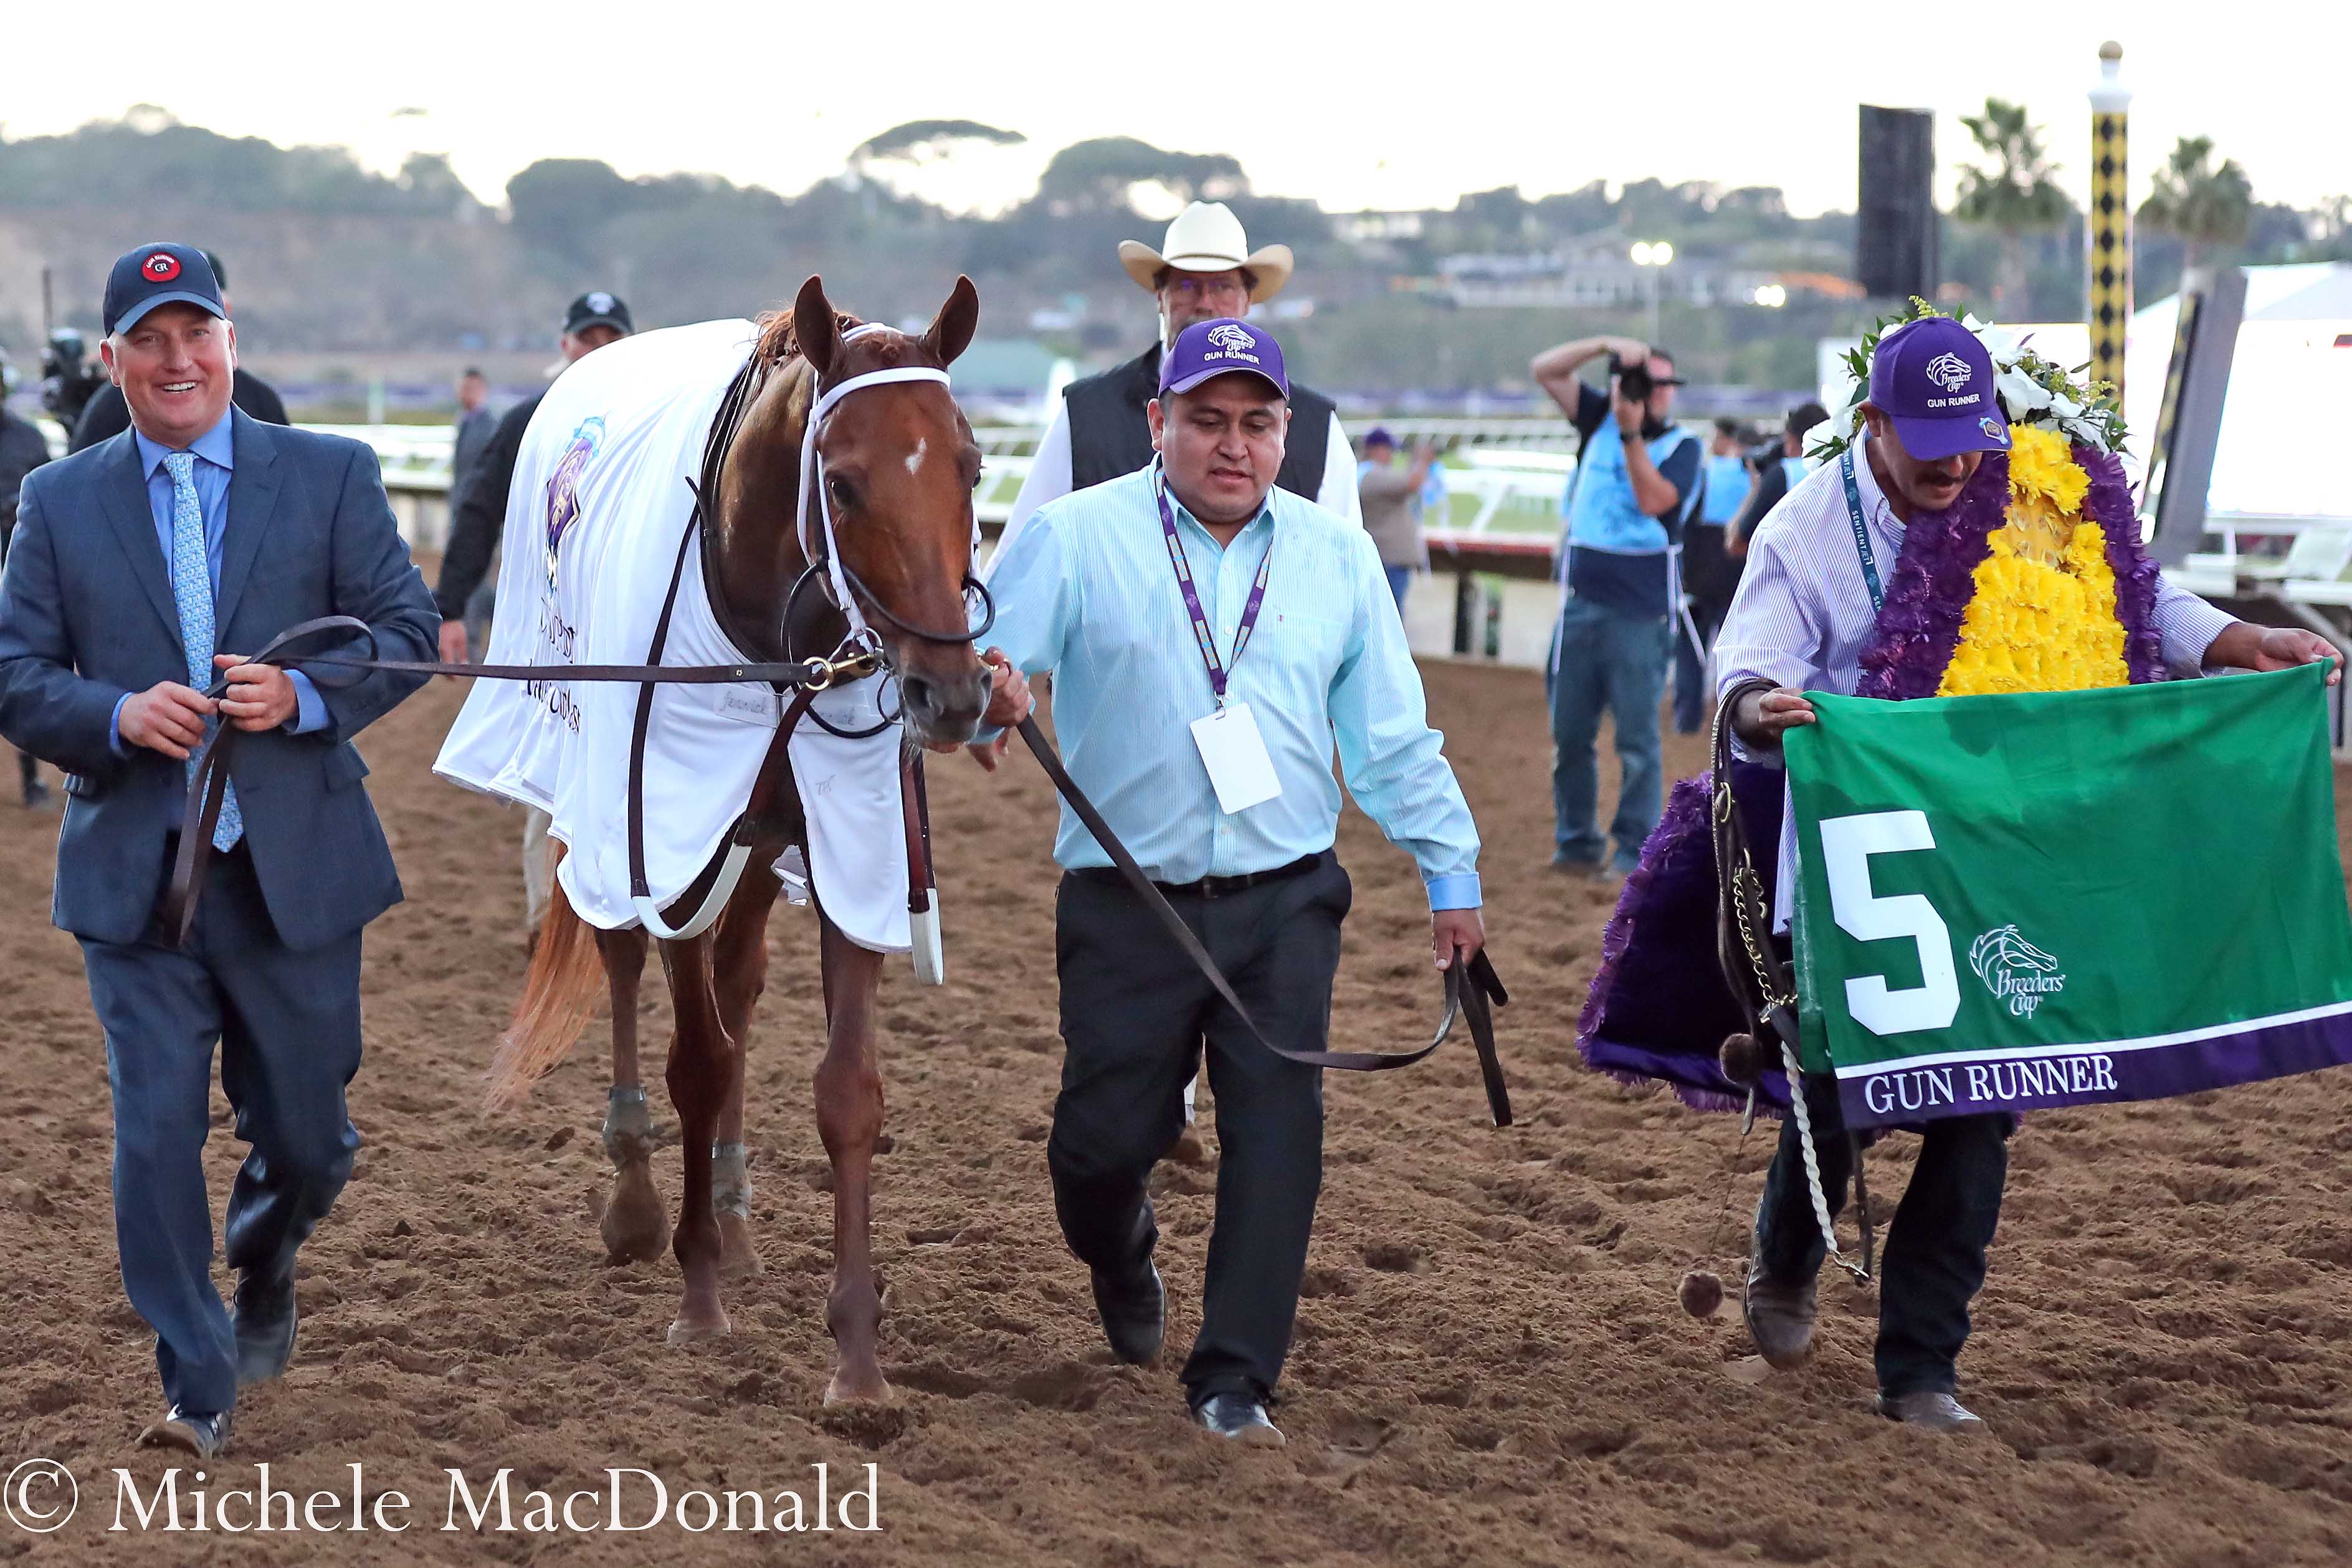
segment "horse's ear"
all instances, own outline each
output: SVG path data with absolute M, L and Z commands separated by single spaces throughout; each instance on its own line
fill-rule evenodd
M 949 365 L 969 347 L 978 325 L 979 303 L 976 288 L 968 277 L 960 276 L 949 298 L 920 340 L 920 347 L 941 366 Z
M 793 325 L 798 350 L 820 378 L 828 375 L 841 343 L 837 318 L 824 292 L 820 276 L 813 275 L 802 286 L 793 307 Z

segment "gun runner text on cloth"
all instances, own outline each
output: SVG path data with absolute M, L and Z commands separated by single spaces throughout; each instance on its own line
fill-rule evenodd
M 1847 1124 L 1859 1128 L 1977 1113 L 2165 1097 L 2352 1061 L 2352 947 L 2323 717 L 2324 664 L 2292 671 L 2081 692 L 1881 702 L 1814 694 L 1820 723 L 1788 734 L 1787 758 L 1799 844 L 1795 938 L 1806 1070 L 1835 1072 Z

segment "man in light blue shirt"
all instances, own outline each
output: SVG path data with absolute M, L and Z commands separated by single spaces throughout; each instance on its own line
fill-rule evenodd
M 225 412 L 215 424 L 184 448 L 194 455 L 191 476 L 201 510 L 205 557 L 214 593 L 217 597 L 221 576 L 227 495 L 235 465 L 230 413 Z M 165 461 L 172 450 L 134 426 L 131 433 L 161 550 L 166 562 L 173 559 L 175 485 Z M 310 675 L 297 669 L 282 672 L 293 690 L 297 711 L 280 727 L 289 734 L 308 734 L 324 727 L 328 721 L 326 706 Z M 127 693 L 115 703 L 110 741 L 116 757 L 128 757 L 131 751 L 121 734 L 121 711 L 136 694 Z M 214 663 L 225 671 L 236 661 L 222 654 Z
M 1024 674 L 1054 673 L 1056 729 L 1071 772 L 1223 969 L 1256 1022 L 1288 1047 L 1323 1049 L 1349 882 L 1332 853 L 1340 800 L 1333 748 L 1357 802 L 1418 863 L 1430 897 L 1436 967 L 1465 962 L 1483 946 L 1475 829 L 1434 730 L 1371 539 L 1331 513 L 1275 487 L 1288 414 L 1281 350 L 1269 335 L 1235 320 L 1188 327 L 1166 355 L 1150 423 L 1159 460 L 1147 469 L 1066 497 L 1036 512 L 992 574 L 1003 657 L 992 718 L 1026 711 Z M 1072 1250 L 1092 1269 L 1096 1301 L 1115 1354 L 1139 1363 L 1158 1354 L 1165 1318 L 1146 1176 L 1181 1125 L 1182 1090 L 1205 1046 L 1223 1154 L 1201 1332 L 1182 1374 L 1192 1412 L 1210 1431 L 1260 1446 L 1284 1440 L 1265 1415 L 1286 1353 L 1320 1179 L 1320 1073 L 1258 1046 L 1110 867 L 1108 857 L 1066 805 L 1060 824 L 1057 959 L 1066 1062 L 1048 1155 L 1059 1218 Z M 1004 747 L 1001 734 L 978 748 L 989 766 Z

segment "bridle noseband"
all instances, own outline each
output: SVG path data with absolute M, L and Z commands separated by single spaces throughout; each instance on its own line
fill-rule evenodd
M 845 563 L 839 549 L 817 440 L 824 417 L 850 392 L 892 383 L 933 382 L 946 387 L 950 380 L 944 370 L 924 367 L 895 367 L 851 375 L 820 394 L 806 415 L 802 447 L 796 528 L 808 569 L 788 595 L 786 622 L 789 636 L 790 606 L 812 576 L 822 583 L 828 599 L 850 623 L 845 644 L 877 643 L 866 618 L 866 610 L 901 636 L 944 645 L 973 643 L 993 627 L 995 605 L 984 584 L 968 570 L 962 579 L 963 592 L 980 594 L 984 614 L 980 626 L 942 632 L 911 624 L 890 611 Z M 889 329 L 868 323 L 842 336 L 845 344 L 863 335 Z

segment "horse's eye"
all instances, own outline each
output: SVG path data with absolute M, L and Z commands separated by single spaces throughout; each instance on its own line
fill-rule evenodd
M 835 477 L 827 479 L 828 495 L 833 507 L 836 512 L 845 512 L 853 508 L 854 492 L 845 480 Z

